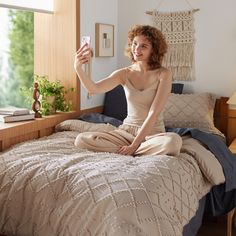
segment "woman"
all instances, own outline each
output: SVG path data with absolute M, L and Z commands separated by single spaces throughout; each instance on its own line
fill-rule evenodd
M 90 80 L 82 69 L 82 65 L 87 63 L 91 56 L 92 52 L 86 43 L 77 52 L 75 58 L 74 66 L 78 76 L 84 87 L 92 94 L 104 93 L 119 85 L 123 85 L 125 92 L 127 101 L 128 115 L 120 127 L 111 129 L 111 131 L 101 132 L 87 132 L 79 134 L 74 142 L 76 146 L 90 150 L 97 151 L 113 152 L 125 155 L 134 155 L 132 156 L 151 154 L 157 154 L 178 155 L 182 144 L 182 140 L 176 133 L 165 133 L 164 125 L 162 119 L 162 111 L 170 94 L 172 81 L 171 72 L 167 69 L 161 66 L 162 60 L 167 49 L 167 45 L 161 32 L 154 27 L 147 25 L 136 25 L 130 29 L 128 36 L 129 43 L 126 52 L 127 56 L 131 59 L 132 63 L 130 66 L 115 71 L 107 77 L 97 82 Z

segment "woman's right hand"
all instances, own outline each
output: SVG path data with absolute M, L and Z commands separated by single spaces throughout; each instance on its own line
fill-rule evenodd
M 76 53 L 74 62 L 74 66 L 75 70 L 82 65 L 88 63 L 90 58 L 91 58 L 92 54 L 92 49 L 88 47 L 88 44 L 86 43 L 81 47 L 80 47 Z

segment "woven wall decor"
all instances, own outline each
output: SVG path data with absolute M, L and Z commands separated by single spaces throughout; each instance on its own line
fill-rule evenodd
M 195 66 L 194 45 L 195 41 L 194 36 L 194 14 L 195 10 L 182 11 L 174 12 L 160 12 L 156 10 L 152 12 L 152 16 L 153 22 L 155 27 L 162 31 L 166 38 L 168 45 L 168 50 L 163 60 L 163 65 L 171 70 L 173 74 L 173 80 L 188 81 L 195 80 Z

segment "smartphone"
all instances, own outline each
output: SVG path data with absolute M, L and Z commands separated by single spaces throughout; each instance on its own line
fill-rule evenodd
M 91 37 L 89 36 L 82 36 L 81 43 L 81 47 L 85 44 L 87 43 L 87 47 L 91 47 L 90 46 Z

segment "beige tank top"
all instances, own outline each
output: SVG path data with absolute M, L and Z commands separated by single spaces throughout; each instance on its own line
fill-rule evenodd
M 141 127 L 143 123 L 147 116 L 156 93 L 159 84 L 158 80 L 151 85 L 147 88 L 143 90 L 139 90 L 135 88 L 134 87 L 127 77 L 126 76 L 125 83 L 124 85 L 123 85 L 126 96 L 127 102 L 127 116 L 124 120 L 123 123 L 128 125 Z M 157 133 L 165 132 L 165 129 L 163 119 L 163 114 L 161 113 L 158 118 L 154 126 L 152 134 Z

